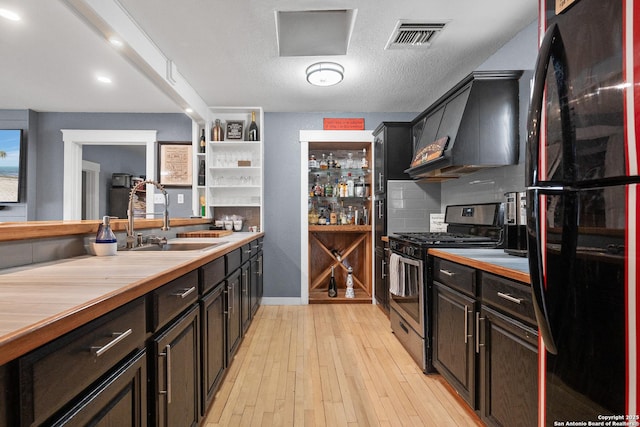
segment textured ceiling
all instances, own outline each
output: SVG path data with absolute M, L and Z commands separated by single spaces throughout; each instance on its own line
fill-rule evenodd
M 536 19 L 537 0 L 486 0 L 479 2 L 456 0 L 399 0 L 392 2 L 381 0 L 250 0 L 218 1 L 189 0 L 173 1 L 143 0 L 118 0 L 135 23 L 173 64 L 206 105 L 239 106 L 262 106 L 266 111 L 365 112 L 419 112 L 484 61 L 517 33 Z M 39 111 L 180 112 L 183 106 L 176 103 L 127 60 L 61 0 L 2 0 L 2 7 L 13 8 L 24 16 L 19 24 L 0 22 L 0 55 L 3 59 L 0 69 L 0 109 L 29 108 Z M 346 55 L 279 56 L 276 32 L 276 11 L 339 10 L 355 9 L 356 16 Z M 449 22 L 431 48 L 384 50 L 388 40 L 399 19 Z M 333 87 L 313 87 L 306 82 L 304 71 L 311 64 L 320 60 L 336 61 L 345 67 L 345 81 Z M 95 84 L 94 75 L 100 71 L 112 75 L 114 83 L 109 86 Z

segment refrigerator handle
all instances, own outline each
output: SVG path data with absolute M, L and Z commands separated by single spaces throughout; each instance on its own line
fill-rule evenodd
M 542 252 L 541 241 L 542 233 L 540 220 L 541 216 L 541 209 L 546 209 L 541 204 L 542 189 L 539 185 L 540 178 L 539 174 L 540 138 L 540 133 L 546 76 L 552 58 L 564 58 L 564 49 L 557 24 L 553 23 L 547 30 L 540 47 L 534 75 L 534 82 L 528 119 L 528 134 L 526 168 L 525 172 L 527 188 L 527 235 L 529 267 L 535 312 L 540 332 L 547 350 L 553 354 L 558 353 L 552 331 L 546 296 L 544 267 L 542 261 Z

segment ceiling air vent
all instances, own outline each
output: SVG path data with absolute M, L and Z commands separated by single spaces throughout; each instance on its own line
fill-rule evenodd
M 411 22 L 400 20 L 397 24 L 385 48 L 386 49 L 413 48 L 426 48 L 430 46 L 445 26 L 447 22 L 432 22 L 428 23 L 422 22 Z

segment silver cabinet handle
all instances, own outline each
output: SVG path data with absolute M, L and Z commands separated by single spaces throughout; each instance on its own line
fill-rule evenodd
M 385 272 L 386 261 L 383 258 L 382 263 L 382 276 L 381 276 L 384 280 L 384 278 L 388 276 L 387 275 Z
M 449 277 L 452 277 L 456 274 L 453 272 L 451 272 L 447 270 L 440 269 L 439 272 Z
M 378 180 L 378 187 L 380 191 L 383 190 L 383 174 L 381 173 L 379 173 Z
M 196 290 L 196 288 L 195 286 L 185 290 L 181 293 L 176 293 L 172 295 L 177 296 L 178 296 L 182 298 L 183 299 L 185 298 Z
M 167 403 L 170 404 L 171 402 L 171 345 L 167 344 L 163 353 L 159 355 L 165 357 L 166 369 L 166 391 L 159 391 L 159 394 L 165 394 L 167 397 Z
M 261 276 L 262 274 L 262 259 L 261 256 L 258 260 L 259 266 L 257 272 L 256 271 L 257 276 Z
M 464 323 L 464 341 L 466 345 L 468 343 L 468 339 L 470 336 L 468 333 L 468 316 L 469 312 L 468 307 L 466 304 L 464 307 L 465 312 Z
M 99 357 L 113 347 L 123 340 L 132 333 L 132 329 L 129 329 L 123 332 L 114 332 L 111 334 L 114 339 L 110 341 L 110 342 L 103 346 L 91 346 L 90 349 L 95 356 Z
M 480 313 L 476 311 L 476 353 L 480 354 L 479 353 L 480 351 L 480 347 L 482 347 L 485 345 L 480 343 L 480 321 L 484 321 L 486 319 L 481 317 L 480 318 Z
M 508 294 L 502 293 L 503 292 L 498 292 L 497 295 L 504 299 L 517 304 L 521 304 L 522 300 L 514 297 Z

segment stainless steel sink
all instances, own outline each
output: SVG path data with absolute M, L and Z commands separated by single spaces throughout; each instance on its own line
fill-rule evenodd
M 128 249 L 124 248 L 121 250 L 136 251 L 188 251 L 207 250 L 223 244 L 228 243 L 224 241 L 223 242 L 205 243 L 188 242 L 184 242 L 168 243 L 163 245 L 151 244 L 136 247 Z

